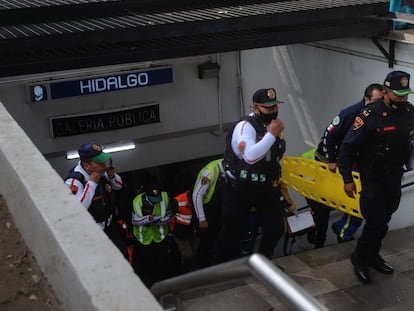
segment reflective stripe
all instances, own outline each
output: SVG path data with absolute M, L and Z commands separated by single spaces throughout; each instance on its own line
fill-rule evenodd
M 178 213 L 176 215 L 177 222 L 179 222 L 183 224 L 189 225 L 191 223 L 192 215 L 186 215 Z

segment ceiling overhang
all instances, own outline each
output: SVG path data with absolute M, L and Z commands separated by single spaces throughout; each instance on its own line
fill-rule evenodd
M 383 18 L 388 12 L 389 0 L 299 0 L 293 1 L 213 0 L 209 1 L 193 0 L 153 0 L 131 1 L 110 0 L 80 1 L 37 1 L 17 1 L 21 6 L 0 0 L 0 77 L 62 70 L 199 55 L 333 39 L 347 37 L 369 37 L 387 33 L 391 28 L 390 22 Z M 40 2 L 36 6 L 32 2 Z

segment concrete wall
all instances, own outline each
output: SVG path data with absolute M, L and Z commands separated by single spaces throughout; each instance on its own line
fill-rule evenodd
M 65 309 L 74 311 L 85 310 L 136 310 L 145 305 L 145 310 L 163 310 L 155 299 L 135 274 L 129 264 L 97 225 L 89 214 L 69 191 L 58 174 L 54 170 L 0 102 L 0 176 L 0 192 L 6 201 L 18 229 L 50 284 L 63 304 Z
M 80 71 L 68 71 L 0 79 L 0 98 L 6 107 L 37 147 L 63 178 L 76 161 L 66 161 L 65 156 L 67 150 L 76 150 L 80 145 L 90 141 L 96 141 L 104 145 L 124 141 L 134 141 L 137 145 L 136 149 L 122 154 L 113 154 L 113 160 L 119 172 L 133 170 L 224 153 L 224 136 L 221 130 L 223 123 L 230 123 L 240 118 L 240 108 L 236 57 L 236 53 L 226 53 L 221 55 L 209 55 L 190 58 L 165 60 L 155 63 L 151 62 L 98 68 L 91 68 Z M 34 103 L 27 96 L 27 89 L 29 85 L 37 83 L 52 83 L 106 76 L 128 72 L 135 72 L 167 67 L 173 69 L 173 82 L 169 83 L 82 96 L 57 99 Z M 49 118 L 72 115 L 101 113 L 132 106 L 143 106 L 152 103 L 159 104 L 161 122 L 122 129 L 63 137 L 51 138 Z M 198 65 L 209 60 L 220 62 L 220 78 L 198 79 Z

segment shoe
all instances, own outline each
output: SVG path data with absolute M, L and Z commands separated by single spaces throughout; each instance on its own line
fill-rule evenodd
M 367 264 L 354 252 L 351 256 L 350 259 L 354 267 L 354 272 L 357 277 L 361 282 L 365 284 L 370 282 L 371 280 L 369 274 L 369 269 Z
M 373 268 L 379 272 L 385 274 L 393 274 L 393 267 L 388 263 L 378 254 L 369 262 L 369 266 Z

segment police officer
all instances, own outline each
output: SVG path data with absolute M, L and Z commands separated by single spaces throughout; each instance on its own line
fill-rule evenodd
M 247 213 L 251 206 L 255 206 L 262 221 L 263 234 L 259 248 L 259 252 L 270 258 L 279 239 L 284 234 L 284 221 L 276 192 L 273 187 L 273 183 L 280 177 L 280 168 L 278 164 L 285 150 L 285 142 L 282 136 L 283 124 L 278 118 L 278 104 L 282 103 L 277 99 L 275 88 L 258 89 L 253 96 L 252 113 L 237 123 L 227 137 L 225 154 L 224 158 L 228 166 L 227 170 L 228 182 L 223 185 L 222 222 L 215 244 L 214 253 L 216 261 L 220 262 L 233 259 L 240 256 L 239 242 L 241 229 L 247 218 Z
M 339 155 L 339 148 L 344 137 L 357 115 L 366 105 L 377 101 L 383 98 L 383 86 L 379 84 L 375 83 L 369 85 L 364 92 L 364 97 L 357 103 L 342 109 L 326 128 L 319 144 L 315 152 L 315 160 L 328 163 L 328 167 L 331 172 L 336 172 L 338 155 Z M 308 204 L 310 205 L 314 213 L 316 227 L 314 231 L 310 231 L 308 239 L 311 243 L 315 244 L 315 248 L 322 247 L 326 239 L 326 235 L 331 208 L 323 204 L 313 200 L 307 199 Z M 354 239 L 353 235 L 362 223 L 362 219 L 348 214 L 344 213 L 343 217 L 333 224 L 332 227 L 337 236 L 337 241 L 340 243 Z
M 223 158 L 219 158 L 208 163 L 199 171 L 194 186 L 192 194 L 194 209 L 197 219 L 197 231 L 199 239 L 199 245 L 197 251 L 197 262 L 200 267 L 204 267 L 211 264 L 212 254 L 211 254 L 219 228 L 220 221 L 221 199 L 221 195 L 222 181 L 224 180 L 226 163 Z
M 114 190 L 120 190 L 123 186 L 122 178 L 116 173 L 114 168 L 109 166 L 110 154 L 103 152 L 101 145 L 94 142 L 82 145 L 78 151 L 80 160 L 74 168 L 69 172 L 69 176 L 65 179 L 65 183 L 70 188 L 72 192 L 93 217 L 97 223 L 120 250 L 125 257 L 128 258 L 126 247 L 126 241 L 124 236 L 122 227 L 113 219 L 117 211 L 116 208 Z
M 385 91 L 384 100 L 368 105 L 356 117 L 352 126 L 347 133 L 342 143 L 338 161 L 339 169 L 344 181 L 344 190 L 349 197 L 354 197 L 356 189 L 352 176 L 352 166 L 356 161 L 359 172 L 362 188 L 360 195 L 360 206 L 362 214 L 366 222 L 354 252 L 351 256 L 351 261 L 354 267 L 354 271 L 359 280 L 364 283 L 370 283 L 369 266 L 382 273 L 393 274 L 393 267 L 383 259 L 379 253 L 383 239 L 387 232 L 389 222 L 393 213 L 397 210 L 401 195 L 401 180 L 403 172 L 403 166 L 408 159 L 410 151 L 410 144 L 414 131 L 414 114 L 413 107 L 407 100 L 408 94 L 412 92 L 409 86 L 410 74 L 400 71 L 392 71 L 386 77 L 384 83 Z

